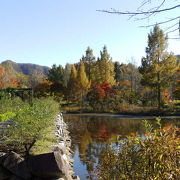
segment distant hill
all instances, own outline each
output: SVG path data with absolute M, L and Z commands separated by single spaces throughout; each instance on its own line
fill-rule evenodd
M 38 71 L 43 73 L 43 74 L 47 75 L 50 68 L 46 66 L 36 65 L 38 64 L 24 63 L 17 63 L 10 60 L 5 60 L 7 61 L 3 61 L 1 64 L 2 66 L 8 63 L 11 63 L 14 70 L 18 72 L 20 72 L 26 75 L 28 75 L 32 74 L 33 71 Z
M 180 55 L 176 55 L 176 56 L 180 61 Z

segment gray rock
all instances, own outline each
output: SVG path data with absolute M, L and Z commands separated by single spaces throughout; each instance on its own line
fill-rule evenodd
M 64 169 L 65 166 L 63 161 L 59 152 L 55 152 L 53 153 L 49 153 L 33 156 L 29 158 L 27 162 L 28 166 L 28 167 L 33 175 L 38 177 L 45 178 L 57 178 L 64 177 L 64 176 L 66 173 L 66 169 Z
M 10 153 L 5 155 L 4 157 L 3 155 L 4 160 L 3 158 L 3 164 L 2 162 L 3 167 L 4 167 L 9 170 L 13 167 L 14 167 L 18 164 L 24 160 L 19 156 L 21 155 L 18 155 L 18 154 L 14 152 L 10 152 Z
M 5 168 L 13 174 L 20 178 L 22 178 L 26 180 L 30 179 L 31 178 L 31 174 L 28 168 L 27 167 L 26 161 L 23 161 L 25 160 L 21 158 L 21 156 L 14 152 L 10 152 L 10 153 L 4 156 L 4 160 L 2 164 L 4 168 Z

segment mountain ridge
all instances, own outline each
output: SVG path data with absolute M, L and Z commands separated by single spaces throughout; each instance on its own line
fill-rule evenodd
M 42 72 L 43 74 L 47 75 L 50 69 L 49 67 L 36 64 L 30 63 L 17 63 L 11 60 L 6 60 L 2 62 L 1 63 L 0 65 L 4 66 L 9 63 L 12 64 L 13 69 L 18 72 L 20 72 L 26 75 L 29 75 L 36 71 Z

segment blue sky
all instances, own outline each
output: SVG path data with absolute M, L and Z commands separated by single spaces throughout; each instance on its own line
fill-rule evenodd
M 114 61 L 124 62 L 122 63 L 130 62 L 133 57 L 139 66 L 141 57 L 145 55 L 145 48 L 147 45 L 147 36 L 151 28 L 140 28 L 137 26 L 149 24 L 158 20 L 166 20 L 171 16 L 178 16 L 179 14 L 178 10 L 158 16 L 153 17 L 149 20 L 141 21 L 127 20 L 128 17 L 97 12 L 98 9 L 105 9 L 116 8 L 123 11 L 128 10 L 134 10 L 138 7 L 141 0 L 93 0 L 89 1 L 85 0 L 0 0 L 0 22 L 1 26 L 0 31 L 0 62 L 8 59 L 17 62 L 28 63 L 32 63 L 49 66 L 50 67 L 53 63 L 64 65 L 67 63 L 77 63 L 89 45 L 92 48 L 96 57 L 99 56 L 99 53 L 103 46 L 106 45 L 110 54 Z M 169 50 L 176 54 L 180 54 L 180 40 L 169 40 Z M 167 0 L 167 7 L 171 6 L 170 1 L 178 5 L 178 1 L 172 0 Z

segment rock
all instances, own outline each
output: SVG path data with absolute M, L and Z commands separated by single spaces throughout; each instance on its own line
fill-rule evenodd
M 18 164 L 24 160 L 19 156 L 21 155 L 18 155 L 18 154 L 14 152 L 9 152 L 11 153 L 7 154 L 3 157 L 4 159 L 3 164 L 2 162 L 3 167 L 4 167 L 9 170 L 13 167 L 17 165 Z
M 67 172 L 66 166 L 61 156 L 61 153 L 59 152 L 55 152 L 53 153 L 49 153 L 33 156 L 28 159 L 28 166 L 32 174 L 35 176 L 43 178 L 57 178 L 64 177 L 64 176 Z
M 26 180 L 30 179 L 31 178 L 31 174 L 28 168 L 27 167 L 26 161 L 19 156 L 21 155 L 18 155 L 18 154 L 14 152 L 10 152 L 9 154 L 5 155 L 3 164 L 2 164 L 4 168 L 6 168 L 8 170 L 13 174 L 20 178 L 22 178 Z
M 10 178 L 12 174 L 4 168 L 1 166 L 0 167 L 0 180 L 5 180 L 10 179 Z
M 24 179 L 15 175 L 11 176 L 8 180 L 24 180 Z

